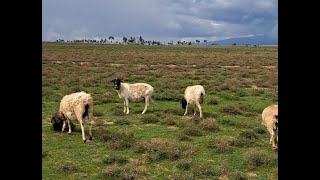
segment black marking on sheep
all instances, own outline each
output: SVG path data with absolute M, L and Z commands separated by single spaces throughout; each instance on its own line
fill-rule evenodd
M 117 78 L 111 81 L 112 82 L 114 83 L 114 86 L 116 90 L 120 90 L 120 86 L 122 81 L 119 79 Z
M 201 92 L 200 96 L 199 101 L 200 104 L 204 104 L 204 94 Z
M 88 112 L 89 106 L 88 104 L 86 105 L 85 106 L 85 111 L 82 116 L 82 118 L 84 118 L 88 116 Z
M 187 103 L 186 99 L 184 98 L 181 99 L 181 104 L 183 109 L 186 109 Z

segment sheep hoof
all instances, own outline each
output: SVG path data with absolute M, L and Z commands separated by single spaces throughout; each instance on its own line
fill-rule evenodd
M 89 137 L 89 140 L 92 140 L 92 137 Z
M 83 143 L 86 143 L 86 140 L 83 140 Z
M 68 135 L 71 135 L 71 132 L 68 132 Z

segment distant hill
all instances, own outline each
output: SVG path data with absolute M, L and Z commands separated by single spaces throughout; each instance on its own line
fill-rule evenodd
M 233 38 L 221 40 L 215 41 L 209 41 L 206 43 L 204 43 L 202 42 L 197 44 L 201 45 L 211 45 L 214 43 L 220 45 L 231 45 L 234 43 L 236 43 L 236 45 L 244 45 L 248 44 L 252 45 L 256 44 L 257 45 L 278 45 L 278 40 L 274 38 L 270 38 L 270 37 L 263 35 L 259 35 L 261 36 L 242 37 L 238 38 Z M 197 43 L 195 43 L 196 46 Z

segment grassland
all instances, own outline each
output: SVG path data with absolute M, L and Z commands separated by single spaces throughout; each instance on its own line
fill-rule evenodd
M 42 171 L 43 179 L 226 179 L 278 179 L 278 153 L 268 144 L 269 134 L 261 124 L 260 114 L 265 107 L 278 101 L 278 47 L 224 47 L 220 46 L 210 47 L 131 46 L 107 45 L 46 43 L 43 47 L 42 54 Z M 77 129 L 70 135 L 53 131 L 50 123 L 50 119 L 58 109 L 61 98 L 65 95 L 78 91 L 84 91 L 93 95 L 95 123 L 93 130 L 94 140 L 85 144 L 81 143 L 81 133 L 79 124 L 75 123 Z M 123 78 L 125 82 L 145 82 L 151 84 L 155 89 L 154 95 L 155 103 L 154 111 L 149 107 L 145 115 L 141 115 L 144 103 L 130 103 L 130 115 L 123 115 L 122 101 L 118 97 L 110 81 L 116 77 Z M 200 84 L 204 86 L 206 93 L 203 120 L 193 116 L 191 109 L 187 116 L 181 116 L 184 112 L 179 101 L 182 97 L 186 86 L 195 84 Z

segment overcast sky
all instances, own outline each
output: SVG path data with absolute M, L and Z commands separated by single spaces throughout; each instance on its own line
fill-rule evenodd
M 66 40 L 89 38 L 108 38 L 110 35 L 118 37 L 141 36 L 146 40 L 154 40 L 167 42 L 171 40 L 175 41 L 180 40 L 195 41 L 196 39 L 203 40 L 218 40 L 235 37 L 239 37 L 257 35 L 265 35 L 276 38 L 278 37 L 278 0 L 42 0 L 42 39 L 52 41 L 60 38 Z

